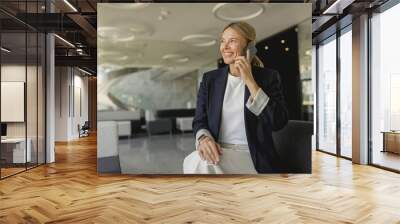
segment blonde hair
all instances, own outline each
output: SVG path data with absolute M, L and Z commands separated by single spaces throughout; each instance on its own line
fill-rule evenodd
M 236 31 L 241 35 L 247 40 L 247 44 L 251 42 L 252 41 L 256 42 L 256 32 L 254 28 L 254 27 L 247 23 L 242 21 L 238 21 L 240 22 L 235 22 L 231 23 L 224 27 L 223 32 L 227 29 L 230 28 L 234 29 Z M 257 56 L 255 54 L 251 61 L 251 64 L 255 66 L 261 67 L 265 67 L 264 66 L 262 62 Z

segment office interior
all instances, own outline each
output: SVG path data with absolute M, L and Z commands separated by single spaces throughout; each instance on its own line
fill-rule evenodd
M 223 27 L 230 22 L 224 17 L 240 18 L 228 11 L 247 13 L 257 33 L 257 55 L 264 63 L 265 67 L 277 70 L 280 74 L 283 92 L 289 113 L 289 119 L 308 121 L 310 129 L 308 138 L 311 145 L 312 122 L 311 57 L 311 5 L 300 3 L 285 4 L 269 3 L 251 5 L 247 3 L 231 6 L 222 4 L 204 3 L 193 8 L 189 4 L 171 3 L 133 7 L 129 4 L 98 4 L 98 113 L 98 169 L 100 173 L 115 172 L 125 174 L 183 174 L 183 159 L 195 149 L 195 145 L 192 124 L 195 112 L 198 89 L 204 73 L 225 66 L 219 53 L 219 40 Z M 278 21 L 282 13 L 289 13 L 284 22 L 266 24 L 265 20 Z M 146 18 L 151 18 L 161 7 L 161 18 L 144 22 Z M 298 151 L 309 151 L 310 145 Z M 310 156 L 303 162 L 309 164 L 311 160 Z M 141 12 L 133 15 L 131 10 Z M 187 18 L 177 22 L 176 18 Z M 199 21 L 195 18 L 206 18 Z
M 149 150 L 158 139 L 169 139 L 158 143 L 169 145 L 174 148 L 178 142 L 187 151 L 178 155 L 179 159 L 194 149 L 191 128 L 198 85 L 204 72 L 222 66 L 216 52 L 211 53 L 216 60 L 204 61 L 196 71 L 187 64 L 193 64 L 193 55 L 172 54 L 182 46 L 177 44 L 158 59 L 144 56 L 145 48 L 154 43 L 151 38 L 136 41 L 128 39 L 135 35 L 150 36 L 157 24 L 135 24 L 132 32 L 117 32 L 125 27 L 101 27 L 96 34 L 97 25 L 96 2 L 77 2 L 77 6 L 62 2 L 30 1 L 3 1 L 2 5 L 1 60 L 2 102 L 2 178 L 54 160 L 54 143 L 79 139 L 82 126 L 95 133 L 97 129 L 97 109 L 102 121 L 116 121 L 118 132 L 119 150 L 133 153 L 131 147 L 146 145 L 143 155 L 149 157 Z M 274 27 L 257 42 L 258 54 L 267 66 L 279 71 L 284 84 L 283 88 L 291 120 L 314 121 L 313 149 L 357 162 L 399 171 L 398 150 L 399 106 L 394 97 L 399 89 L 394 53 L 398 47 L 393 40 L 398 34 L 392 27 L 397 18 L 398 7 L 393 1 L 369 3 L 354 2 L 346 4 L 338 2 L 334 8 L 342 11 L 338 15 L 327 12 L 317 17 L 318 8 L 322 9 L 331 3 L 323 1 L 317 1 L 312 4 L 312 36 L 307 34 L 307 19 L 294 15 L 288 18 L 287 24 Z M 180 41 L 195 45 L 199 49 L 215 46 L 213 36 L 205 34 L 185 37 Z M 351 51 L 362 33 L 366 41 L 362 52 L 368 61 L 357 61 L 366 68 L 354 68 L 356 54 Z M 352 134 L 357 130 L 351 124 L 358 118 L 365 132 L 358 137 L 362 148 L 354 152 Z M 169 15 L 174 9 L 162 6 L 156 21 L 167 24 Z M 99 9 L 105 12 L 123 10 L 115 4 L 104 4 Z M 363 23 L 367 28 L 354 36 L 354 21 Z M 130 10 L 145 11 L 149 3 L 141 3 L 131 6 Z M 364 90 L 357 102 L 351 102 L 355 98 L 354 85 Z M 352 110 L 353 106 L 363 102 L 364 115 Z M 355 76 L 356 69 L 366 72 L 368 80 Z M 51 25 L 43 23 L 51 11 L 55 22 Z M 251 17 L 258 9 L 255 5 L 246 9 Z M 99 36 L 99 62 L 97 67 L 97 43 L 93 38 Z M 213 13 L 216 18 L 220 15 L 224 16 L 223 7 Z M 366 21 L 357 21 L 364 15 L 370 16 Z M 107 15 L 98 21 L 107 24 Z M 165 134 L 172 135 L 175 139 L 171 141 Z M 305 44 L 312 38 L 312 47 Z M 115 51 L 128 46 L 126 51 Z M 145 94 L 156 90 L 156 95 Z M 101 87 L 97 92 L 97 80 Z M 287 62 L 296 66 L 286 66 Z M 158 63 L 165 67 L 154 66 Z M 218 33 L 214 29 L 209 33 Z M 354 153 L 358 156 L 352 159 Z
M 176 75 L 170 89 L 175 95 L 171 97 L 177 101 L 162 101 L 168 106 L 161 116 L 171 117 L 170 113 L 179 115 L 182 120 L 158 119 L 159 114 L 144 110 L 134 113 L 128 104 L 140 99 L 130 98 L 113 88 L 107 93 L 97 86 L 102 82 L 100 74 L 106 72 L 118 78 L 127 78 L 124 74 L 137 73 L 145 75 L 147 70 L 142 67 L 120 68 L 119 62 L 130 59 L 124 55 L 109 55 L 97 51 L 98 46 L 97 37 L 108 30 L 97 30 L 98 3 L 119 3 L 128 1 L 94 0 L 81 1 L 67 0 L 58 1 L 38 0 L 2 0 L 0 4 L 0 38 L 1 54 L 0 58 L 1 106 L 0 184 L 4 185 L 20 177 L 27 179 L 37 170 L 57 165 L 57 157 L 80 152 L 80 148 L 62 151 L 62 146 L 75 142 L 95 141 L 100 128 L 97 122 L 103 120 L 118 123 L 113 134 L 122 143 L 121 152 L 128 152 L 133 145 L 143 150 L 153 144 L 187 148 L 194 147 L 189 119 L 193 113 L 196 88 L 190 89 L 190 99 L 176 91 L 181 86 L 197 84 L 202 70 L 187 76 L 185 72 L 171 71 L 170 76 Z M 306 0 L 292 2 L 312 4 L 311 30 L 312 47 L 290 46 L 299 42 L 288 40 L 300 38 L 301 28 L 295 26 L 272 35 L 263 42 L 258 42 L 257 47 L 262 57 L 268 57 L 267 52 L 277 45 L 286 47 L 278 51 L 284 55 L 288 52 L 295 55 L 298 65 L 295 69 L 296 76 L 296 86 L 286 87 L 286 94 L 294 105 L 291 109 L 292 119 L 312 122 L 313 128 L 312 143 L 313 165 L 318 164 L 321 155 L 335 157 L 335 162 L 324 164 L 325 170 L 339 170 L 342 163 L 351 162 L 348 172 L 353 173 L 368 167 L 364 177 L 374 173 L 396 175 L 400 172 L 400 104 L 396 97 L 400 90 L 400 70 L 395 53 L 400 50 L 400 32 L 396 27 L 400 12 L 400 3 L 394 0 Z M 163 61 L 188 61 L 185 57 L 165 52 Z M 155 20 L 161 22 L 169 19 L 168 8 L 158 10 Z M 148 56 L 127 48 L 132 54 L 132 65 L 139 64 L 141 59 Z M 138 11 L 145 10 L 148 4 L 163 1 L 138 2 L 128 10 Z M 97 66 L 103 56 L 118 58 L 114 64 Z M 120 163 L 107 162 L 109 170 L 120 172 Z M 147 124 L 156 120 L 154 133 L 147 129 Z M 218 67 L 220 62 L 214 60 L 206 70 Z M 151 154 L 139 150 L 144 159 L 151 159 Z M 133 32 L 148 32 L 142 27 L 137 27 Z M 107 95 L 107 102 L 100 102 L 101 94 Z M 266 62 L 271 68 L 280 62 Z M 336 173 L 332 171 L 331 175 L 341 176 L 342 169 Z M 378 184 L 385 184 L 387 180 L 381 178 Z M 136 42 L 125 35 L 125 41 Z M 118 112 L 114 118 L 108 111 Z M 96 160 L 98 153 L 87 160 Z M 104 157 L 116 156 L 115 152 Z M 152 102 L 142 100 L 143 104 Z

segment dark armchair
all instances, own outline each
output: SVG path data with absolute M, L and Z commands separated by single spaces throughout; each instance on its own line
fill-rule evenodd
M 282 129 L 276 132 L 273 132 L 273 138 L 277 152 L 279 153 L 283 161 L 285 161 L 285 173 L 311 173 L 311 155 L 312 145 L 313 123 L 308 121 L 289 120 L 288 124 Z

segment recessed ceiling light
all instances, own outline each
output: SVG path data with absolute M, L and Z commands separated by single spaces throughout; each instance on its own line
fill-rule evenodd
M 127 60 L 128 58 L 128 56 L 124 56 L 120 57 L 114 58 L 114 60 Z
M 158 15 L 158 20 L 162 21 L 163 20 L 165 19 L 165 16 L 161 15 L 159 17 Z
M 130 23 L 128 29 L 135 35 L 151 35 L 153 33 L 153 29 L 150 26 L 142 24 L 136 23 Z
M 123 41 L 121 42 L 127 41 L 131 41 L 135 39 L 135 37 L 129 29 L 126 29 L 114 27 L 99 27 L 97 32 L 100 38 L 113 41 Z
M 265 10 L 264 6 L 265 5 L 256 3 L 250 4 L 242 4 L 224 3 L 220 3 L 216 5 L 215 6 L 212 11 L 215 17 L 221 20 L 226 21 L 242 21 L 252 19 L 262 14 Z
M 189 58 L 188 57 L 184 57 L 184 58 L 177 59 L 176 62 L 183 63 L 189 61 Z
M 206 47 L 214 45 L 217 43 L 216 39 L 214 36 L 205 34 L 192 34 L 190 35 L 184 36 L 181 40 L 181 41 L 186 42 L 194 46 L 199 47 Z
M 182 63 L 189 61 L 189 57 L 183 56 L 185 55 L 175 54 L 167 54 L 162 57 L 163 60 L 175 62 Z
M 285 50 L 287 52 L 291 49 L 288 47 L 286 47 Z
M 265 46 L 264 49 L 267 50 L 270 48 L 267 46 Z
M 133 10 L 142 9 L 147 7 L 151 4 L 149 3 L 103 3 L 100 5 L 104 5 L 104 6 L 116 8 L 128 10 Z
M 170 13 L 171 12 L 165 9 L 162 9 L 160 13 L 162 14 L 160 15 L 167 16 L 170 14 Z
M 284 44 L 285 42 L 284 38 L 283 40 L 282 38 L 281 43 Z

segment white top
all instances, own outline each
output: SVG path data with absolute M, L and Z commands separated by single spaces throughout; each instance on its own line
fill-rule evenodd
M 247 140 L 245 128 L 244 117 L 244 101 L 245 85 L 241 78 L 234 76 L 229 73 L 227 81 L 222 109 L 221 117 L 220 132 L 218 142 L 231 144 L 235 144 L 248 145 Z

